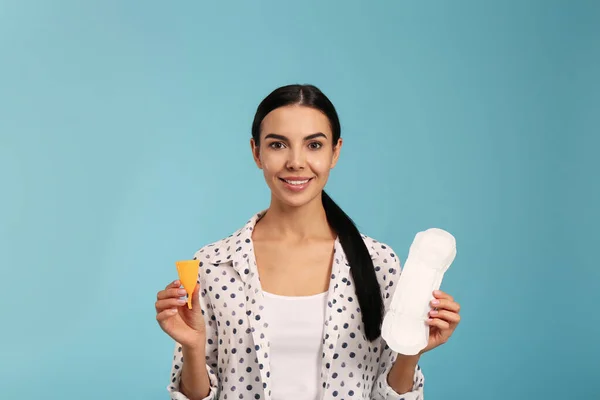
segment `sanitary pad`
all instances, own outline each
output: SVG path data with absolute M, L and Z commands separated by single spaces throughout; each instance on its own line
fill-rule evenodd
M 425 322 L 431 309 L 430 301 L 434 298 L 432 292 L 439 289 L 444 275 L 456 257 L 456 239 L 449 233 L 439 228 L 432 228 L 422 232 L 417 233 L 413 242 L 410 247 L 409 254 L 403 268 L 389 308 L 385 315 L 382 328 L 382 336 L 390 348 L 399 354 L 410 355 L 415 355 L 428 345 L 429 327 Z

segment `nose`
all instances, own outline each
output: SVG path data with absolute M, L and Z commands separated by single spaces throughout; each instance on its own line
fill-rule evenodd
M 304 152 L 300 149 L 296 149 L 288 152 L 288 159 L 286 164 L 286 168 L 290 170 L 299 170 L 304 169 L 305 163 L 305 157 Z

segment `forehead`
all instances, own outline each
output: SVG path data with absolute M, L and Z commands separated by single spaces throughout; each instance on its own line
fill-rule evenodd
M 331 128 L 327 116 L 323 113 L 313 108 L 304 106 L 293 105 L 278 108 L 272 111 L 263 119 L 261 132 L 261 136 L 271 133 L 284 135 L 290 138 L 298 136 L 304 136 L 320 132 L 325 134 L 326 136 L 331 137 Z

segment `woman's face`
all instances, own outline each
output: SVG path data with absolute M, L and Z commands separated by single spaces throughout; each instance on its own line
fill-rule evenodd
M 297 207 L 308 203 L 320 195 L 328 179 L 330 170 L 334 167 L 338 159 L 342 143 L 341 138 L 335 147 L 328 118 L 318 110 L 304 106 L 293 105 L 276 109 L 269 113 L 262 121 L 259 146 L 251 139 L 254 159 L 258 167 L 263 170 L 264 176 L 274 198 L 287 205 Z

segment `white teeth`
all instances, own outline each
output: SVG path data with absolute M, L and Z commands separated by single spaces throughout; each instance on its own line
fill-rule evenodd
M 309 180 L 295 181 L 286 180 L 284 179 L 285 182 L 292 185 L 301 185 L 307 183 Z

